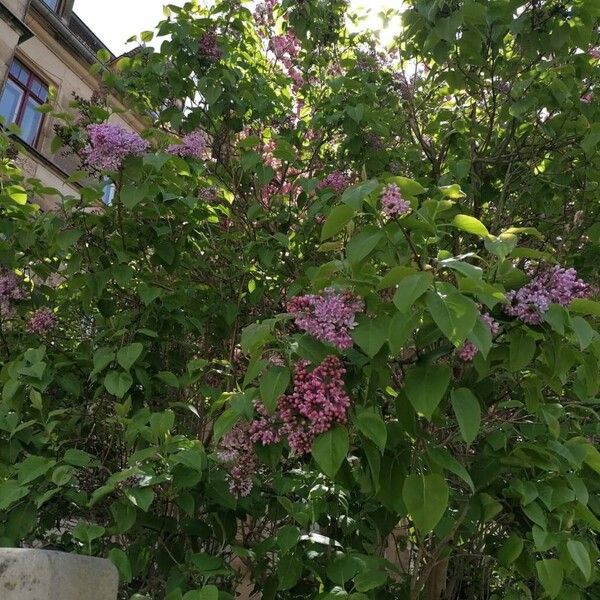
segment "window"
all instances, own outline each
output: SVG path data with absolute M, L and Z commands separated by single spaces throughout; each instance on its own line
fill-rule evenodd
M 59 0 L 42 0 L 44 4 L 48 6 L 51 10 L 57 11 L 59 4 Z
M 108 177 L 103 177 L 102 180 L 103 185 L 103 189 L 102 202 L 106 205 L 111 205 L 115 195 L 116 187 L 113 181 Z
M 43 115 L 36 109 L 47 101 L 48 95 L 48 87 L 18 60 L 13 60 L 10 68 L 6 85 L 0 98 L 0 114 L 4 119 L 6 124 L 14 123 L 21 128 L 21 138 L 26 142 L 33 145 L 36 143 L 41 127 Z

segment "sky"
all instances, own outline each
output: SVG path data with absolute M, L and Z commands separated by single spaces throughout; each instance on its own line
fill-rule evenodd
M 90 28 L 114 54 L 118 55 L 135 46 L 135 44 L 125 44 L 128 38 L 145 30 L 153 30 L 156 24 L 164 18 L 162 8 L 164 4 L 184 5 L 185 0 L 101 0 L 75 0 L 74 10 Z M 381 28 L 381 21 L 377 16 L 377 12 L 388 7 L 397 7 L 403 3 L 399 0 L 377 0 L 369 3 L 365 0 L 351 0 L 352 7 L 363 13 L 365 5 L 376 5 L 364 22 L 364 27 L 373 28 Z M 391 30 L 387 35 L 382 35 L 382 41 L 384 45 L 391 36 Z

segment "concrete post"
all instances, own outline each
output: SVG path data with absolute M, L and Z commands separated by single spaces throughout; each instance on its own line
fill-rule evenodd
M 5 600 L 116 600 L 118 588 L 118 574 L 114 565 L 107 560 L 61 552 L 27 549 L 0 548 L 0 599 Z

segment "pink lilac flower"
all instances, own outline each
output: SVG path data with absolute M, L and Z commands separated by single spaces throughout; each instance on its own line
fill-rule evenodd
M 282 59 L 286 56 L 293 58 L 297 57 L 301 48 L 300 42 L 293 31 L 289 30 L 283 35 L 273 36 L 270 41 L 270 47 L 277 58 Z
M 580 101 L 581 101 L 587 104 L 591 103 L 594 97 L 592 92 L 588 92 L 580 97 Z
M 202 158 L 207 148 L 207 141 L 205 133 L 202 131 L 198 130 L 184 136 L 181 143 L 168 146 L 167 153 L 184 158 L 186 157 L 198 159 Z
M 256 8 L 253 16 L 258 26 L 265 26 L 274 24 L 274 10 L 278 3 L 278 0 L 266 0 L 256 5 Z
M 51 309 L 45 307 L 36 310 L 30 318 L 27 324 L 27 330 L 29 333 L 38 334 L 45 333 L 53 329 L 57 323 L 57 317 Z
M 390 218 L 394 218 L 408 214 L 411 210 L 411 205 L 409 201 L 405 200 L 402 196 L 400 188 L 394 184 L 388 184 L 382 192 L 381 197 L 382 208 L 385 215 Z
M 350 400 L 344 389 L 343 377 L 345 370 L 337 357 L 329 356 L 310 373 L 307 369 L 308 363 L 304 361 L 299 363 L 295 371 L 293 392 L 280 398 L 278 404 L 277 414 L 283 425 L 283 432 L 287 435 L 289 446 L 294 453 L 301 455 L 310 452 L 313 440 L 319 435 L 327 431 L 337 423 L 346 424 Z
M 533 277 L 529 283 L 518 290 L 507 293 L 509 304 L 505 307 L 505 311 L 508 315 L 516 317 L 528 324 L 538 324 L 542 322 L 544 313 L 549 309 L 551 303 L 556 303 L 566 307 L 573 299 L 589 296 L 592 292 L 591 287 L 578 277 L 574 268 L 567 269 L 557 266 L 544 269 Z
M 322 295 L 307 295 L 295 297 L 289 300 L 287 304 L 287 310 L 294 315 L 296 325 L 300 328 L 321 341 L 330 343 L 340 349 L 351 348 L 353 343 L 349 332 L 356 326 L 355 313 L 362 311 L 364 307 L 363 301 L 349 292 L 337 292 L 332 288 L 327 288 Z
M 15 311 L 14 302 L 26 298 L 26 293 L 15 273 L 12 271 L 0 266 L 0 318 L 7 319 L 13 316 Z
M 477 346 L 470 341 L 466 341 L 461 347 L 456 350 L 456 355 L 465 362 L 471 362 L 475 357 L 478 351 Z M 493 319 L 493 317 L 487 313 L 483 313 L 481 317 L 487 325 L 493 337 L 494 337 L 498 334 L 500 327 L 499 323 Z
M 149 144 L 136 133 L 127 130 L 115 124 L 92 124 L 87 127 L 89 142 L 82 152 L 86 164 L 95 169 L 111 171 L 118 170 L 126 157 L 132 155 L 140 155 L 148 150 Z
M 251 423 L 249 427 L 249 433 L 251 441 L 264 446 L 268 445 L 275 444 L 281 441 L 282 433 L 281 425 L 278 414 L 273 415 L 269 415 L 265 406 L 259 402 L 254 402 L 255 411 L 257 415 Z
M 596 46 L 594 47 L 590 47 L 588 50 L 588 55 L 593 58 L 597 60 L 600 60 L 600 47 Z
M 328 175 L 319 183 L 318 188 L 329 188 L 333 189 L 336 193 L 341 194 L 350 184 L 350 178 L 344 173 L 338 170 L 336 170 Z
M 222 56 L 222 52 L 218 45 L 218 39 L 215 33 L 207 30 L 199 40 L 199 47 L 198 51 L 201 56 L 211 61 L 216 61 Z
M 221 450 L 218 455 L 219 459 L 227 463 L 232 463 L 229 472 L 230 479 L 229 488 L 232 494 L 238 497 L 243 497 L 249 495 L 253 486 L 252 476 L 257 471 L 258 463 L 250 435 L 250 423 L 239 423 L 225 435 L 221 441 Z

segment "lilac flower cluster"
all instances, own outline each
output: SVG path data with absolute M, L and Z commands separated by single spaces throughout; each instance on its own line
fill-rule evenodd
M 470 341 L 466 341 L 460 348 L 456 350 L 456 355 L 465 362 L 471 362 L 477 354 L 478 350 L 477 346 Z M 487 325 L 493 337 L 497 335 L 500 329 L 499 323 L 493 319 L 493 317 L 487 313 L 480 315 Z
M 53 311 L 46 306 L 35 311 L 30 318 L 26 327 L 28 332 L 34 334 L 40 334 L 45 333 L 53 329 L 57 323 L 57 318 Z
M 254 403 L 256 415 L 252 422 L 238 424 L 221 440 L 221 449 L 218 455 L 221 460 L 231 465 L 229 471 L 231 492 L 239 497 L 248 495 L 252 488 L 252 477 L 259 467 L 254 444 L 265 446 L 279 443 L 285 436 L 293 453 L 300 455 L 310 452 L 314 438 L 327 431 L 336 423 L 342 424 L 346 423 L 350 400 L 344 388 L 343 376 L 346 372 L 339 358 L 329 355 L 312 371 L 308 371 L 308 361 L 303 361 L 295 368 L 293 392 L 280 396 L 274 415 L 270 415 L 263 404 L 259 402 Z
M 26 293 L 15 273 L 3 267 L 0 267 L 0 318 L 5 319 L 11 318 L 15 313 L 14 302 L 26 298 Z
M 266 408 L 262 403 L 254 401 L 254 406 L 256 415 L 249 428 L 250 437 L 252 442 L 265 446 L 277 443 L 281 441 L 282 434 L 281 425 L 277 414 L 270 416 Z
M 329 430 L 336 423 L 344 424 L 347 420 L 347 413 L 350 406 L 350 400 L 344 389 L 343 375 L 346 371 L 337 357 L 329 356 L 310 373 L 307 369 L 307 363 L 303 361 L 297 366 L 294 376 L 294 388 L 291 394 L 285 395 L 279 399 L 277 414 L 283 425 L 283 431 L 287 436 L 290 447 L 293 452 L 300 455 L 310 452 L 313 440 L 319 435 Z
M 388 184 L 382 192 L 381 197 L 382 208 L 385 215 L 390 218 L 394 218 L 408 214 L 411 210 L 411 205 L 409 201 L 405 200 L 402 196 L 400 188 L 394 184 Z
M 229 488 L 232 494 L 238 497 L 242 497 L 246 496 L 251 492 L 253 485 L 252 477 L 258 467 L 258 461 L 253 446 L 250 434 L 250 423 L 239 423 L 225 435 L 221 441 L 221 450 L 218 455 L 220 460 L 227 463 L 231 463 L 231 467 L 229 471 L 230 479 Z
M 184 136 L 181 142 L 182 143 L 169 145 L 167 149 L 167 153 L 184 158 L 186 157 L 198 159 L 202 158 L 207 148 L 207 139 L 205 133 L 202 131 L 198 130 Z
M 347 292 L 338 293 L 332 288 L 327 288 L 322 295 L 308 295 L 293 297 L 287 304 L 287 311 L 293 314 L 297 326 L 321 341 L 329 343 L 340 349 L 352 348 L 352 340 L 349 332 L 356 326 L 355 313 L 362 311 L 364 307 L 362 300 Z
M 336 193 L 341 194 L 350 184 L 350 179 L 344 172 L 337 170 L 328 175 L 319 183 L 318 188 L 329 188 L 333 189 Z
M 285 59 L 286 57 L 293 58 L 297 57 L 301 48 L 300 42 L 292 30 L 288 30 L 285 34 L 271 37 L 270 46 L 273 52 L 278 59 Z
M 580 101 L 585 103 L 588 104 L 592 102 L 594 97 L 593 93 L 591 92 L 587 92 L 580 97 Z
M 592 292 L 591 287 L 578 277 L 574 268 L 566 269 L 559 266 L 555 266 L 544 269 L 533 277 L 529 283 L 518 290 L 509 292 L 507 296 L 509 303 L 504 309 L 507 314 L 518 318 L 527 324 L 538 324 L 542 322 L 544 313 L 549 309 L 551 303 L 556 303 L 566 307 L 573 299 L 589 296 Z
M 200 56 L 212 62 L 219 60 L 222 56 L 222 52 L 218 45 L 218 39 L 215 33 L 207 30 L 199 40 L 198 52 Z
M 118 125 L 105 123 L 106 124 L 92 124 L 87 127 L 89 142 L 82 152 L 86 164 L 91 167 L 100 170 L 114 171 L 119 169 L 124 159 L 130 155 L 140 155 L 147 151 L 149 147 L 148 142 L 142 139 L 137 133 L 126 130 Z
M 278 3 L 278 0 L 266 0 L 263 2 L 261 2 L 256 5 L 256 8 L 253 16 L 258 26 L 263 26 L 272 25 L 274 22 L 274 10 Z
M 588 55 L 593 58 L 597 60 L 600 60 L 600 47 L 596 46 L 595 46 L 588 48 Z

